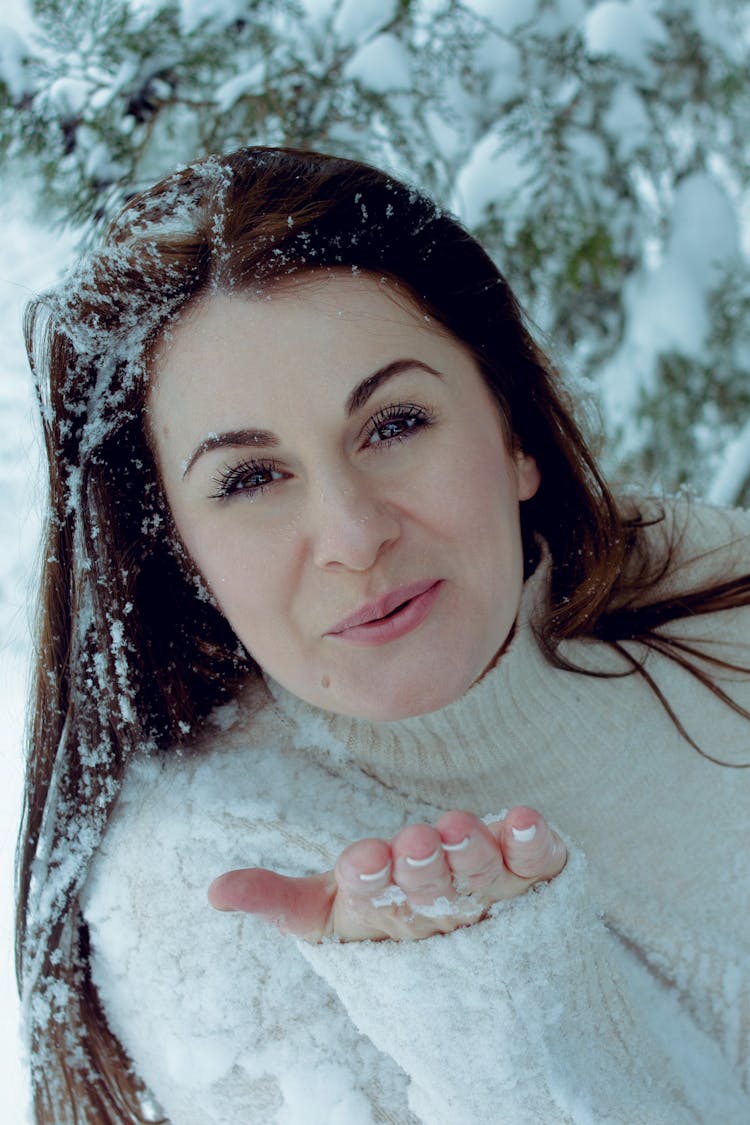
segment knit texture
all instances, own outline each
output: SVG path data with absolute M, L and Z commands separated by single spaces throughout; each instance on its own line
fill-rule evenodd
M 275 684 L 253 683 L 213 716 L 189 750 L 133 762 L 82 902 L 92 932 L 94 976 L 110 1021 L 174 1125 L 249 1123 L 453 1125 L 479 1121 L 672 1125 L 750 1120 L 750 770 L 730 770 L 707 761 L 682 738 L 641 677 L 602 679 L 554 669 L 539 651 L 533 625 L 546 596 L 548 559 L 526 583 L 515 635 L 497 665 L 461 699 L 438 712 L 394 723 L 365 722 L 312 709 Z M 553 884 L 497 908 L 490 918 L 452 934 L 414 943 L 299 944 L 250 917 L 217 914 L 206 905 L 206 886 L 222 870 L 251 865 L 302 875 L 331 867 L 343 846 L 366 835 L 389 837 L 410 820 L 429 820 L 455 806 L 488 815 L 520 803 L 535 806 L 571 840 L 571 860 Z M 664 586 L 682 590 L 750 569 L 750 515 L 673 505 L 655 537 L 681 532 L 681 546 Z M 699 746 L 727 761 L 750 761 L 750 725 L 669 660 L 651 653 L 647 667 Z M 683 619 L 668 631 L 700 641 L 706 651 L 750 665 L 750 610 Z M 598 642 L 570 642 L 566 657 L 599 671 L 622 669 L 622 659 Z M 750 678 L 726 672 L 723 687 L 750 710 Z

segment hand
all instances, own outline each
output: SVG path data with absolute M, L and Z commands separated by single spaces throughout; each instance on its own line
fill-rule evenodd
M 405 827 L 389 842 L 383 839 L 364 839 L 343 850 L 333 871 L 304 878 L 289 878 L 261 868 L 231 871 L 217 878 L 209 889 L 209 901 L 218 910 L 237 910 L 257 914 L 285 931 L 314 942 L 333 935 L 343 941 L 391 939 L 412 940 L 448 932 L 481 919 L 493 903 L 521 895 L 537 882 L 550 879 L 561 871 L 567 859 L 566 847 L 535 810 L 516 806 L 502 820 L 487 824 L 468 812 L 452 811 L 444 814 L 434 827 L 422 824 Z

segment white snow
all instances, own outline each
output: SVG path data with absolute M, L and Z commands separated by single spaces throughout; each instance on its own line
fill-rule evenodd
M 629 84 L 621 83 L 616 89 L 604 117 L 604 124 L 609 134 L 615 138 L 620 159 L 629 160 L 636 150 L 647 145 L 651 137 L 651 124 L 643 100 L 635 89 Z
M 329 19 L 335 8 L 337 7 L 336 0 L 300 0 L 300 4 L 307 16 L 315 20 L 322 22 Z
M 478 142 L 457 178 L 455 196 L 451 206 L 460 214 L 462 221 L 470 227 L 479 223 L 484 216 L 484 208 L 491 202 L 496 202 L 499 210 L 505 220 L 509 239 L 513 238 L 514 223 L 522 221 L 526 210 L 521 195 L 530 175 L 530 169 L 524 162 L 518 147 L 505 147 L 502 139 L 494 132 L 490 132 Z
M 511 33 L 534 18 L 535 13 L 531 4 L 517 0 L 466 0 L 465 6 L 480 16 L 491 21 L 494 26 L 507 33 Z
M 722 463 L 714 479 L 706 491 L 706 498 L 710 503 L 729 506 L 733 504 L 742 486 L 750 474 L 750 417 L 745 425 L 725 449 Z
M 219 22 L 225 25 L 230 23 L 234 19 L 247 18 L 247 5 L 246 0 L 214 0 L 208 5 L 205 0 L 180 0 L 180 21 L 183 28 L 187 33 L 194 30 L 203 22 Z M 157 5 L 163 7 L 163 2 Z
M 31 88 L 24 71 L 22 63 L 26 50 L 25 42 L 21 36 L 11 27 L 3 23 L 0 27 L 0 77 L 7 86 L 14 100 L 20 98 Z
M 344 69 L 344 76 L 349 79 L 358 79 L 375 92 L 386 93 L 392 90 L 408 89 L 411 83 L 411 60 L 408 52 L 401 42 L 393 34 L 385 33 L 366 43 L 347 63 Z
M 265 78 L 266 65 L 263 61 L 250 68 L 247 72 L 241 73 L 229 79 L 215 90 L 214 99 L 219 110 L 224 112 L 231 108 L 238 99 L 248 93 L 257 92 L 261 89 Z
M 520 31 L 526 26 L 533 26 L 535 32 L 550 36 L 559 34 L 566 29 L 579 24 L 585 12 L 585 6 L 582 0 L 556 0 L 553 5 L 540 0 L 467 0 L 463 6 L 490 23 L 504 35 L 511 36 Z
M 746 4 L 738 4 L 733 11 L 723 6 L 708 3 L 704 0 L 683 0 L 684 7 L 689 10 L 701 36 L 707 41 L 715 44 L 738 63 L 744 62 L 750 49 L 750 10 Z
M 721 186 L 706 173 L 696 173 L 683 180 L 675 193 L 671 215 L 670 234 L 661 260 L 651 268 L 645 266 L 632 277 L 626 287 L 627 328 L 622 346 L 602 371 L 600 390 L 606 415 L 611 425 L 620 426 L 629 416 L 642 390 L 652 387 L 657 356 L 660 350 L 672 349 L 692 354 L 701 351 L 709 325 L 706 297 L 722 265 L 731 261 L 738 253 L 739 233 L 734 209 Z M 625 451 L 629 448 L 626 435 Z
M 539 3 L 537 15 L 534 24 L 534 29 L 549 37 L 556 36 L 569 29 L 578 27 L 585 16 L 587 5 L 583 0 L 558 0 L 553 4 Z
M 3 0 L 3 23 L 9 28 L 13 28 L 22 36 L 34 27 L 30 9 L 30 0 Z M 6 33 L 5 26 L 3 32 L 3 38 Z
M 605 0 L 590 10 L 584 22 L 584 35 L 589 52 L 593 55 L 614 55 L 630 65 L 642 67 L 652 45 L 666 41 L 667 36 L 664 26 L 651 10 L 656 6 L 648 0 Z
M 478 48 L 475 57 L 477 70 L 486 74 L 488 81 L 488 96 L 500 103 L 510 101 L 519 91 L 519 84 L 521 76 L 520 55 L 517 47 L 506 38 L 496 34 L 488 34 Z
M 54 82 L 50 88 L 48 98 L 52 112 L 73 117 L 79 115 L 86 105 L 90 98 L 92 89 L 90 83 L 84 79 L 69 77 L 61 77 Z
M 343 42 L 363 41 L 373 35 L 381 28 L 385 28 L 395 16 L 398 5 L 397 0 L 344 0 L 337 9 L 333 24 L 334 30 Z
M 5 249 L 0 275 L 0 320 L 4 342 L 0 391 L 0 485 L 2 489 L 4 515 L 0 523 L 0 708 L 3 718 L 0 731 L 0 852 L 3 858 L 0 880 L 0 954 L 3 970 L 0 991 L 0 1088 L 3 1092 L 3 1119 L 11 1123 L 25 1120 L 27 1078 L 20 1062 L 17 1029 L 18 1010 L 12 965 L 12 863 L 21 799 L 22 773 L 21 741 L 26 699 L 29 650 L 29 612 L 34 557 L 39 533 L 40 507 L 39 460 L 34 418 L 35 406 L 23 348 L 20 325 L 23 305 L 35 290 L 53 281 L 58 269 L 70 255 L 73 240 L 32 221 L 28 205 L 28 193 L 22 181 L 16 187 L 5 185 L 0 210 Z

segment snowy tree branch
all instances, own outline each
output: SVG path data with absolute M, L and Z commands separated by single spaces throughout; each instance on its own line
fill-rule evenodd
M 710 503 L 727 506 L 735 505 L 740 502 L 744 488 L 750 475 L 750 417 L 733 441 L 727 446 L 721 465 L 706 493 L 706 498 Z

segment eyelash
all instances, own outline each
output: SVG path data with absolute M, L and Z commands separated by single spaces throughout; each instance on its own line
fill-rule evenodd
M 362 432 L 366 438 L 369 445 L 383 445 L 388 446 L 405 440 L 416 432 L 431 425 L 433 421 L 433 415 L 422 407 L 415 404 L 405 403 L 386 407 L 377 412 L 368 422 Z M 381 438 L 376 442 L 371 441 L 375 434 L 387 425 L 401 424 L 405 429 L 386 438 Z
M 217 490 L 209 495 L 209 499 L 226 500 L 244 492 L 254 498 L 265 492 L 273 481 L 271 480 L 248 487 L 247 480 L 254 476 L 277 473 L 280 477 L 284 475 L 274 461 L 245 461 L 233 466 L 228 466 L 220 470 L 213 479 Z
M 424 408 L 412 403 L 387 406 L 378 411 L 366 424 L 361 433 L 365 440 L 365 447 L 389 447 L 398 442 L 402 442 L 433 423 L 433 415 Z M 276 462 L 265 460 L 252 460 L 225 467 L 219 471 L 213 479 L 217 489 L 209 495 L 209 499 L 227 500 L 243 492 L 252 498 L 262 495 L 274 481 L 268 480 L 248 487 L 248 479 L 254 476 L 277 474 L 279 480 L 285 474 Z M 374 441 L 372 439 L 387 426 L 403 426 L 400 431 Z

